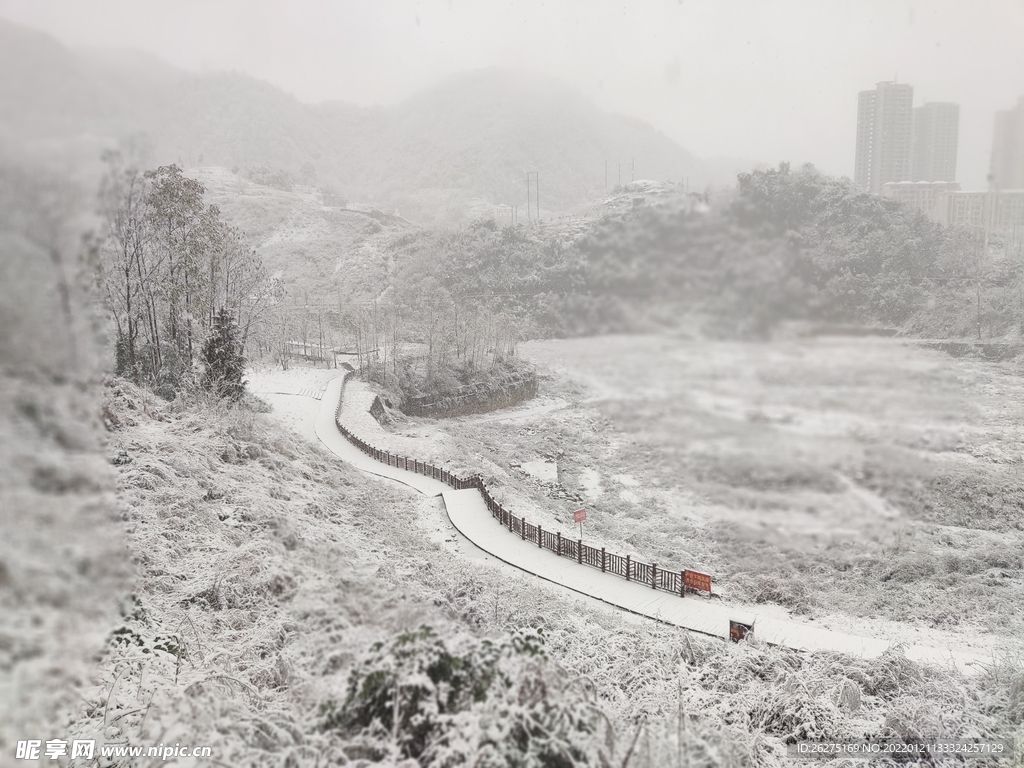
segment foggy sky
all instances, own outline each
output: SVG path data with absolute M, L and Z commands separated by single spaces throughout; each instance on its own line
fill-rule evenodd
M 699 157 L 728 156 L 772 164 L 812 162 L 829 173 L 852 176 L 857 92 L 894 77 L 915 87 L 915 106 L 928 101 L 954 101 L 961 105 L 958 179 L 965 189 L 983 188 L 987 172 L 994 110 L 1010 108 L 1024 92 L 1024 0 L 833 1 L 639 0 L 624 3 L 601 0 L 472 0 L 390 0 L 383 2 L 228 0 L 0 0 L 0 17 L 47 31 L 73 46 L 135 47 L 189 70 L 238 70 L 278 85 L 304 101 L 341 100 L 362 105 L 394 103 L 452 73 L 496 65 L 536 70 L 580 88 L 604 108 L 645 119 Z

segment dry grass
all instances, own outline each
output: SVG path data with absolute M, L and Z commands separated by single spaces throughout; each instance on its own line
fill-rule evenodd
M 347 663 L 370 642 L 413 622 L 445 620 L 435 612 L 412 603 L 374 575 L 381 563 L 360 543 L 358 511 L 373 510 L 382 515 L 402 501 L 393 494 L 371 491 L 332 459 L 250 411 L 203 403 L 170 406 L 123 382 L 115 382 L 107 401 L 107 418 L 115 426 L 109 450 L 119 461 L 126 529 L 137 572 L 137 583 L 104 659 L 96 686 L 87 691 L 72 733 L 114 741 L 213 744 L 222 763 L 279 765 L 282 759 L 303 762 L 312 752 L 325 759 L 342 754 L 331 738 L 311 736 L 309 721 L 319 700 L 333 692 Z

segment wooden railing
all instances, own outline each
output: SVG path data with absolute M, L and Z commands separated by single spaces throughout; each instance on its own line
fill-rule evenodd
M 375 447 L 355 435 L 341 423 L 340 417 L 345 386 L 356 371 L 350 371 L 344 375 L 335 418 L 337 428 L 350 443 L 372 458 L 385 464 L 434 478 L 457 490 L 474 488 L 478 490 L 492 516 L 512 534 L 563 557 L 570 558 L 581 564 L 623 577 L 627 580 L 649 585 L 652 589 L 665 591 L 684 596 L 687 590 L 712 592 L 711 575 L 687 569 L 677 571 L 660 568 L 656 565 L 633 560 L 629 555 L 621 556 L 584 544 L 582 540 L 563 537 L 561 533 L 543 530 L 542 526 L 532 524 L 511 512 L 493 498 L 480 475 L 461 477 L 441 467 Z

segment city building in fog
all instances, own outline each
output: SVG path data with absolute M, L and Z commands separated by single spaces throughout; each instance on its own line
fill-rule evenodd
M 911 85 L 892 82 L 879 82 L 874 90 L 859 92 L 855 172 L 854 183 L 863 190 L 878 194 L 885 182 L 911 181 L 913 133 L 913 89 Z
M 992 187 L 1003 190 L 1024 190 L 1024 95 L 1013 109 L 996 112 L 990 168 Z
M 959 113 L 959 105 L 951 103 L 932 102 L 913 109 L 913 138 L 912 181 L 939 182 L 954 182 L 956 177 Z
M 938 221 L 943 220 L 945 208 L 948 204 L 948 194 L 959 191 L 959 184 L 954 181 L 901 181 L 899 182 L 887 182 L 882 185 L 881 196 L 892 198 L 923 212 L 933 220 Z
M 1007 252 L 1024 253 L 1024 190 L 994 190 L 941 192 L 935 198 L 933 219 L 945 225 L 964 227 L 999 235 Z

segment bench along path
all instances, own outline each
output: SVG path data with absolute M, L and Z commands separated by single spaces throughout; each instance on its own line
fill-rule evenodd
M 454 490 L 444 482 L 407 470 L 384 464 L 363 453 L 339 432 L 336 422 L 336 410 L 342 394 L 343 376 L 328 383 L 315 426 L 316 435 L 339 458 L 366 472 L 398 481 L 430 496 L 442 496 L 448 516 L 454 527 L 480 549 L 505 562 L 546 580 L 628 611 L 670 624 L 716 637 L 728 638 L 730 620 L 753 624 L 755 635 L 765 642 L 807 651 L 826 650 L 869 658 L 878 657 L 891 646 L 889 641 L 852 635 L 816 627 L 803 623 L 758 616 L 756 608 L 718 603 L 702 596 L 681 596 L 654 590 L 649 586 L 579 564 L 569 558 L 559 556 L 510 532 L 490 514 L 478 489 Z M 990 655 L 913 645 L 906 648 L 907 657 L 914 660 L 947 665 L 953 663 L 962 671 L 981 670 L 980 664 L 993 662 Z

